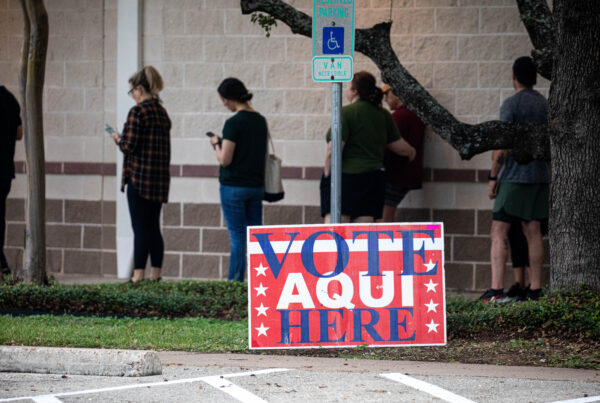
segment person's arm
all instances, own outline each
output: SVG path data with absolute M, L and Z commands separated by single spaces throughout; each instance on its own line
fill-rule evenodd
M 130 110 L 121 135 L 116 132 L 110 134 L 110 136 L 120 148 L 123 153 L 132 153 L 137 148 L 137 144 L 142 132 L 141 121 L 140 117 L 141 113 L 139 107 L 135 107 Z
M 236 143 L 232 141 L 225 139 L 219 141 L 218 136 L 214 136 L 209 139 L 211 144 L 215 150 L 217 159 L 221 166 L 226 167 L 230 165 L 232 161 L 236 145 Z
M 16 140 L 20 140 L 22 139 L 24 134 L 23 130 L 22 125 L 20 125 L 17 127 Z
M 492 160 L 492 164 L 489 175 L 488 180 L 488 195 L 490 199 L 494 199 L 497 195 L 498 183 L 498 176 L 503 165 L 506 159 L 508 151 L 506 150 L 493 150 L 491 158 Z
M 416 156 L 416 149 L 410 145 L 407 141 L 402 138 L 399 139 L 387 144 L 386 147 L 391 151 L 397 154 L 397 155 L 404 156 L 408 157 L 409 161 L 413 161 Z
M 332 149 L 332 145 L 331 141 L 328 141 L 327 146 L 325 162 L 324 169 L 324 174 L 326 177 L 330 176 L 331 172 L 331 161 Z M 342 152 L 345 146 L 345 142 L 343 140 L 341 143 L 341 148 Z

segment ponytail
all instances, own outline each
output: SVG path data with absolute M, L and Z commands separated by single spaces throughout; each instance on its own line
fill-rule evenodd
M 162 91 L 164 85 L 163 80 L 161 76 L 157 70 L 152 66 L 145 66 L 145 67 L 131 76 L 129 80 L 133 88 L 138 86 L 142 86 L 146 92 L 152 95 L 152 97 L 156 99 L 160 102 L 162 102 L 159 96 L 160 91 Z
M 383 94 L 382 89 L 376 86 L 376 81 L 375 77 L 371 74 L 365 71 L 362 71 L 355 74 L 351 82 L 352 88 L 356 90 L 360 99 L 364 101 L 368 102 L 376 106 L 380 106 L 383 98 Z

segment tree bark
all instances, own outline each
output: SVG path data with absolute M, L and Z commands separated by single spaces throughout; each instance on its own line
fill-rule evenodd
M 600 193 L 598 189 L 600 166 L 600 66 L 600 26 L 598 20 L 600 13 L 600 3 L 596 0 L 557 0 L 554 4 L 554 12 L 557 23 L 556 31 L 557 43 L 554 61 L 553 79 L 549 101 L 553 128 L 551 134 L 552 168 L 552 194 L 550 232 L 551 262 L 551 287 L 556 288 L 564 286 L 585 284 L 600 292 L 600 220 L 598 210 L 600 203 Z
M 45 166 L 43 131 L 43 92 L 45 73 L 45 66 L 49 32 L 48 17 L 43 0 L 21 0 L 25 19 L 25 34 L 29 34 L 24 39 L 24 48 L 28 43 L 27 60 L 23 55 L 23 62 L 21 80 L 21 91 L 24 96 L 23 106 L 24 114 L 25 141 L 27 176 L 26 230 L 25 239 L 25 261 L 22 275 L 18 276 L 25 281 L 40 284 L 47 283 L 46 267 L 45 228 Z

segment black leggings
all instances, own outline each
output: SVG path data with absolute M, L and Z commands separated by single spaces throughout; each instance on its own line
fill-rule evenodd
M 158 268 L 162 268 L 164 252 L 164 244 L 160 229 L 160 212 L 162 207 L 162 203 L 152 201 L 142 198 L 134 187 L 130 183 L 127 186 L 127 194 L 129 210 L 134 234 L 134 269 L 145 269 L 148 255 L 150 255 L 151 263 L 152 267 Z
M 513 264 L 513 268 L 522 267 L 529 267 L 528 243 L 522 229 L 522 222 L 518 222 L 512 224 L 508 234 L 508 238 L 510 246 L 511 258 Z
M 8 266 L 7 261 L 5 257 L 3 249 L 5 240 L 5 228 L 6 200 L 8 195 L 10 191 L 11 186 L 12 178 L 0 178 L 0 267 L 5 268 Z

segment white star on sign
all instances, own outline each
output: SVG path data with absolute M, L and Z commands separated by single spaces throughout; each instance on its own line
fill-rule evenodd
M 424 264 L 427 268 L 426 272 L 430 272 L 432 270 L 437 266 L 437 262 L 435 263 L 434 264 L 430 258 L 429 263 L 425 264 Z
M 261 323 L 261 326 L 256 328 L 255 328 L 258 332 L 258 336 L 262 335 L 267 336 L 267 335 L 266 331 L 270 328 L 269 327 L 265 327 L 263 323 Z
M 429 283 L 423 284 L 427 287 L 427 291 L 425 292 L 429 292 L 431 291 L 436 292 L 436 289 L 435 289 L 438 284 L 437 283 L 433 283 L 431 279 L 430 279 Z
M 261 262 L 258 267 L 254 267 L 253 269 L 257 271 L 257 277 L 261 275 L 265 276 L 266 277 L 265 271 L 269 268 L 268 267 L 264 267 Z
M 437 313 L 436 308 L 439 304 L 435 304 L 431 298 L 430 301 L 428 304 L 423 304 L 428 308 L 427 312 L 428 312 L 432 311 Z
M 255 296 L 264 295 L 266 298 L 266 294 L 265 291 L 269 288 L 263 286 L 261 282 L 259 286 L 260 287 L 257 287 L 253 288 L 257 291 L 257 295 Z
M 425 325 L 428 327 L 428 333 L 432 332 L 433 331 L 437 333 L 437 326 L 438 328 L 439 324 L 434 323 L 433 318 L 429 324 L 426 323 Z
M 267 316 L 266 313 L 266 312 L 269 308 L 270 307 L 265 307 L 261 301 L 261 305 L 262 306 L 254 308 L 258 311 L 258 316 L 262 315 Z

